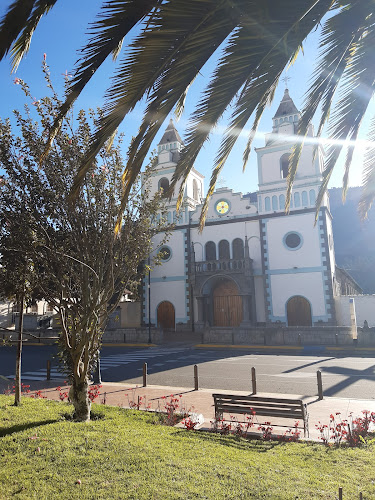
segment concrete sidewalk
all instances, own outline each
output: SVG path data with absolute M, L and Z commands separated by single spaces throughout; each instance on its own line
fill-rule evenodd
M 127 408 L 139 404 L 141 409 L 164 410 L 165 405 L 171 395 L 177 396 L 180 402 L 180 409 L 197 413 L 203 415 L 204 419 L 203 429 L 210 429 L 214 414 L 212 393 L 223 393 L 241 395 L 250 395 L 243 391 L 234 391 L 203 389 L 196 391 L 191 388 L 159 386 L 151 386 L 143 387 L 132 384 L 114 383 L 103 383 L 100 392 L 100 396 L 96 399 L 96 403 Z M 375 411 L 375 400 L 364 400 L 328 397 L 320 401 L 316 396 L 310 397 L 293 394 L 275 394 L 258 392 L 259 396 L 296 398 L 303 399 L 307 405 L 309 420 L 310 439 L 319 440 L 320 433 L 316 428 L 317 423 L 329 424 L 330 414 L 340 413 L 341 419 L 347 419 L 352 412 L 353 417 L 362 416 L 362 410 Z M 31 395 L 39 389 L 48 399 L 59 400 L 58 384 L 53 381 L 48 382 L 30 382 Z M 259 424 L 267 420 L 274 424 L 276 433 L 281 433 L 283 429 L 277 428 L 277 424 L 282 424 L 293 426 L 294 422 L 290 420 L 283 422 L 278 419 L 259 417 Z M 0 383 L 0 392 L 3 393 L 7 386 L 3 379 Z M 67 390 L 66 386 L 61 386 L 62 391 Z M 10 388 L 13 383 L 9 382 Z

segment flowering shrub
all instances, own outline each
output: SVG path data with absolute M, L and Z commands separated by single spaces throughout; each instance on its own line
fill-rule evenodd
M 47 396 L 44 396 L 41 390 L 36 390 L 34 394 L 30 395 L 31 398 L 40 399 L 38 398 L 43 399 L 47 399 Z
M 196 426 L 197 426 L 199 422 L 198 421 L 194 421 L 192 418 L 188 417 L 184 419 L 183 419 L 181 423 L 183 424 L 185 429 L 190 430 L 194 430 Z
M 92 402 L 99 396 L 100 392 L 100 388 L 102 388 L 102 385 L 93 385 L 89 387 L 88 392 L 88 396 L 91 402 Z
M 259 430 L 262 432 L 262 439 L 265 440 L 270 440 L 272 439 L 272 435 L 273 427 L 270 422 L 265 422 L 265 423 L 259 426 L 258 429 Z
M 241 415 L 241 421 L 231 415 L 229 420 L 225 420 L 221 417 L 217 416 L 211 423 L 211 431 L 225 435 L 232 434 L 238 437 L 246 438 L 251 428 L 255 427 L 256 411 L 252 410 L 251 414 L 245 414 Z M 294 442 L 299 440 L 301 433 L 299 429 L 299 421 L 296 421 L 293 427 L 289 428 L 283 434 L 272 437 L 273 427 L 270 422 L 266 422 L 263 424 L 258 424 L 257 430 L 262 432 L 261 439 L 266 440 L 276 439 L 276 440 L 281 441 Z
M 164 405 L 165 415 L 164 423 L 171 426 L 175 425 L 180 419 L 181 414 L 177 411 L 180 406 L 181 395 L 175 396 L 172 394 L 167 401 L 167 397 L 163 397 L 164 401 Z
M 57 388 L 56 386 L 56 391 L 59 391 L 59 399 L 62 401 L 64 401 L 66 398 L 69 402 L 69 391 L 67 390 L 63 391 L 61 387 L 59 385 Z
M 316 426 L 320 433 L 320 438 L 325 445 L 329 446 L 332 444 L 338 446 L 343 442 L 347 442 L 350 446 L 354 447 L 366 442 L 366 438 L 369 433 L 371 425 L 375 423 L 375 412 L 371 412 L 368 410 L 362 410 L 363 418 L 362 416 L 353 418 L 352 412 L 349 416 L 349 419 L 341 419 L 341 414 L 338 412 L 330 415 L 330 420 L 329 425 L 319 422 Z

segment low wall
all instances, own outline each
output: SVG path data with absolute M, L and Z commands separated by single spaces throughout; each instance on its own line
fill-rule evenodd
M 117 328 L 119 329 L 106 330 L 103 335 L 102 342 L 105 343 L 148 343 L 149 335 L 148 328 Z M 151 328 L 151 343 L 160 343 L 163 339 L 163 332 L 159 329 L 155 328 Z
M 350 327 L 345 327 L 323 326 L 321 327 L 294 327 L 234 328 L 217 327 L 213 328 L 206 328 L 203 334 L 203 343 L 217 343 L 241 345 L 304 345 L 352 345 L 353 341 Z M 375 328 L 370 328 L 366 329 L 358 328 L 358 346 L 375 346 Z
M 356 296 L 340 296 L 334 298 L 337 322 L 338 325 L 349 326 L 351 324 L 349 303 L 350 297 L 354 299 L 357 326 L 362 327 L 365 321 L 367 321 L 369 327 L 375 327 L 375 295 L 358 295 Z

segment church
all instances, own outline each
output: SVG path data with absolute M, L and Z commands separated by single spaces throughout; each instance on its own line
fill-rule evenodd
M 324 197 L 315 226 L 315 203 L 322 179 L 323 163 L 323 152 L 319 146 L 316 156 L 313 141 L 305 141 L 293 190 L 289 215 L 284 214 L 289 157 L 293 144 L 290 139 L 296 132 L 300 115 L 287 88 L 272 121 L 272 132 L 266 134 L 264 146 L 256 149 L 259 187 L 258 192 L 245 195 L 223 187 L 216 190 L 211 199 L 204 230 L 199 233 L 199 220 L 204 190 L 204 177 L 194 167 L 190 172 L 184 190 L 183 208 L 177 214 L 175 197 L 167 201 L 168 221 L 176 224 L 166 244 L 158 247 L 161 236 L 155 238 L 155 251 L 161 252 L 162 265 L 155 266 L 143 282 L 142 299 L 142 323 L 173 330 L 202 331 L 206 327 L 249 327 L 278 325 L 295 326 L 336 325 L 334 299 L 338 289 L 330 209 L 328 195 Z M 157 157 L 158 162 L 150 182 L 150 192 L 168 188 L 182 148 L 184 144 L 174 124 L 171 120 L 158 146 Z M 307 136 L 314 138 L 314 130 L 311 124 Z

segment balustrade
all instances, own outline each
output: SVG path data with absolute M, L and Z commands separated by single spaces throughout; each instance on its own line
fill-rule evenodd
M 249 259 L 241 258 L 243 259 L 225 259 L 195 262 L 195 273 L 198 274 L 202 273 L 209 274 L 214 273 L 218 271 L 242 272 L 249 267 Z

